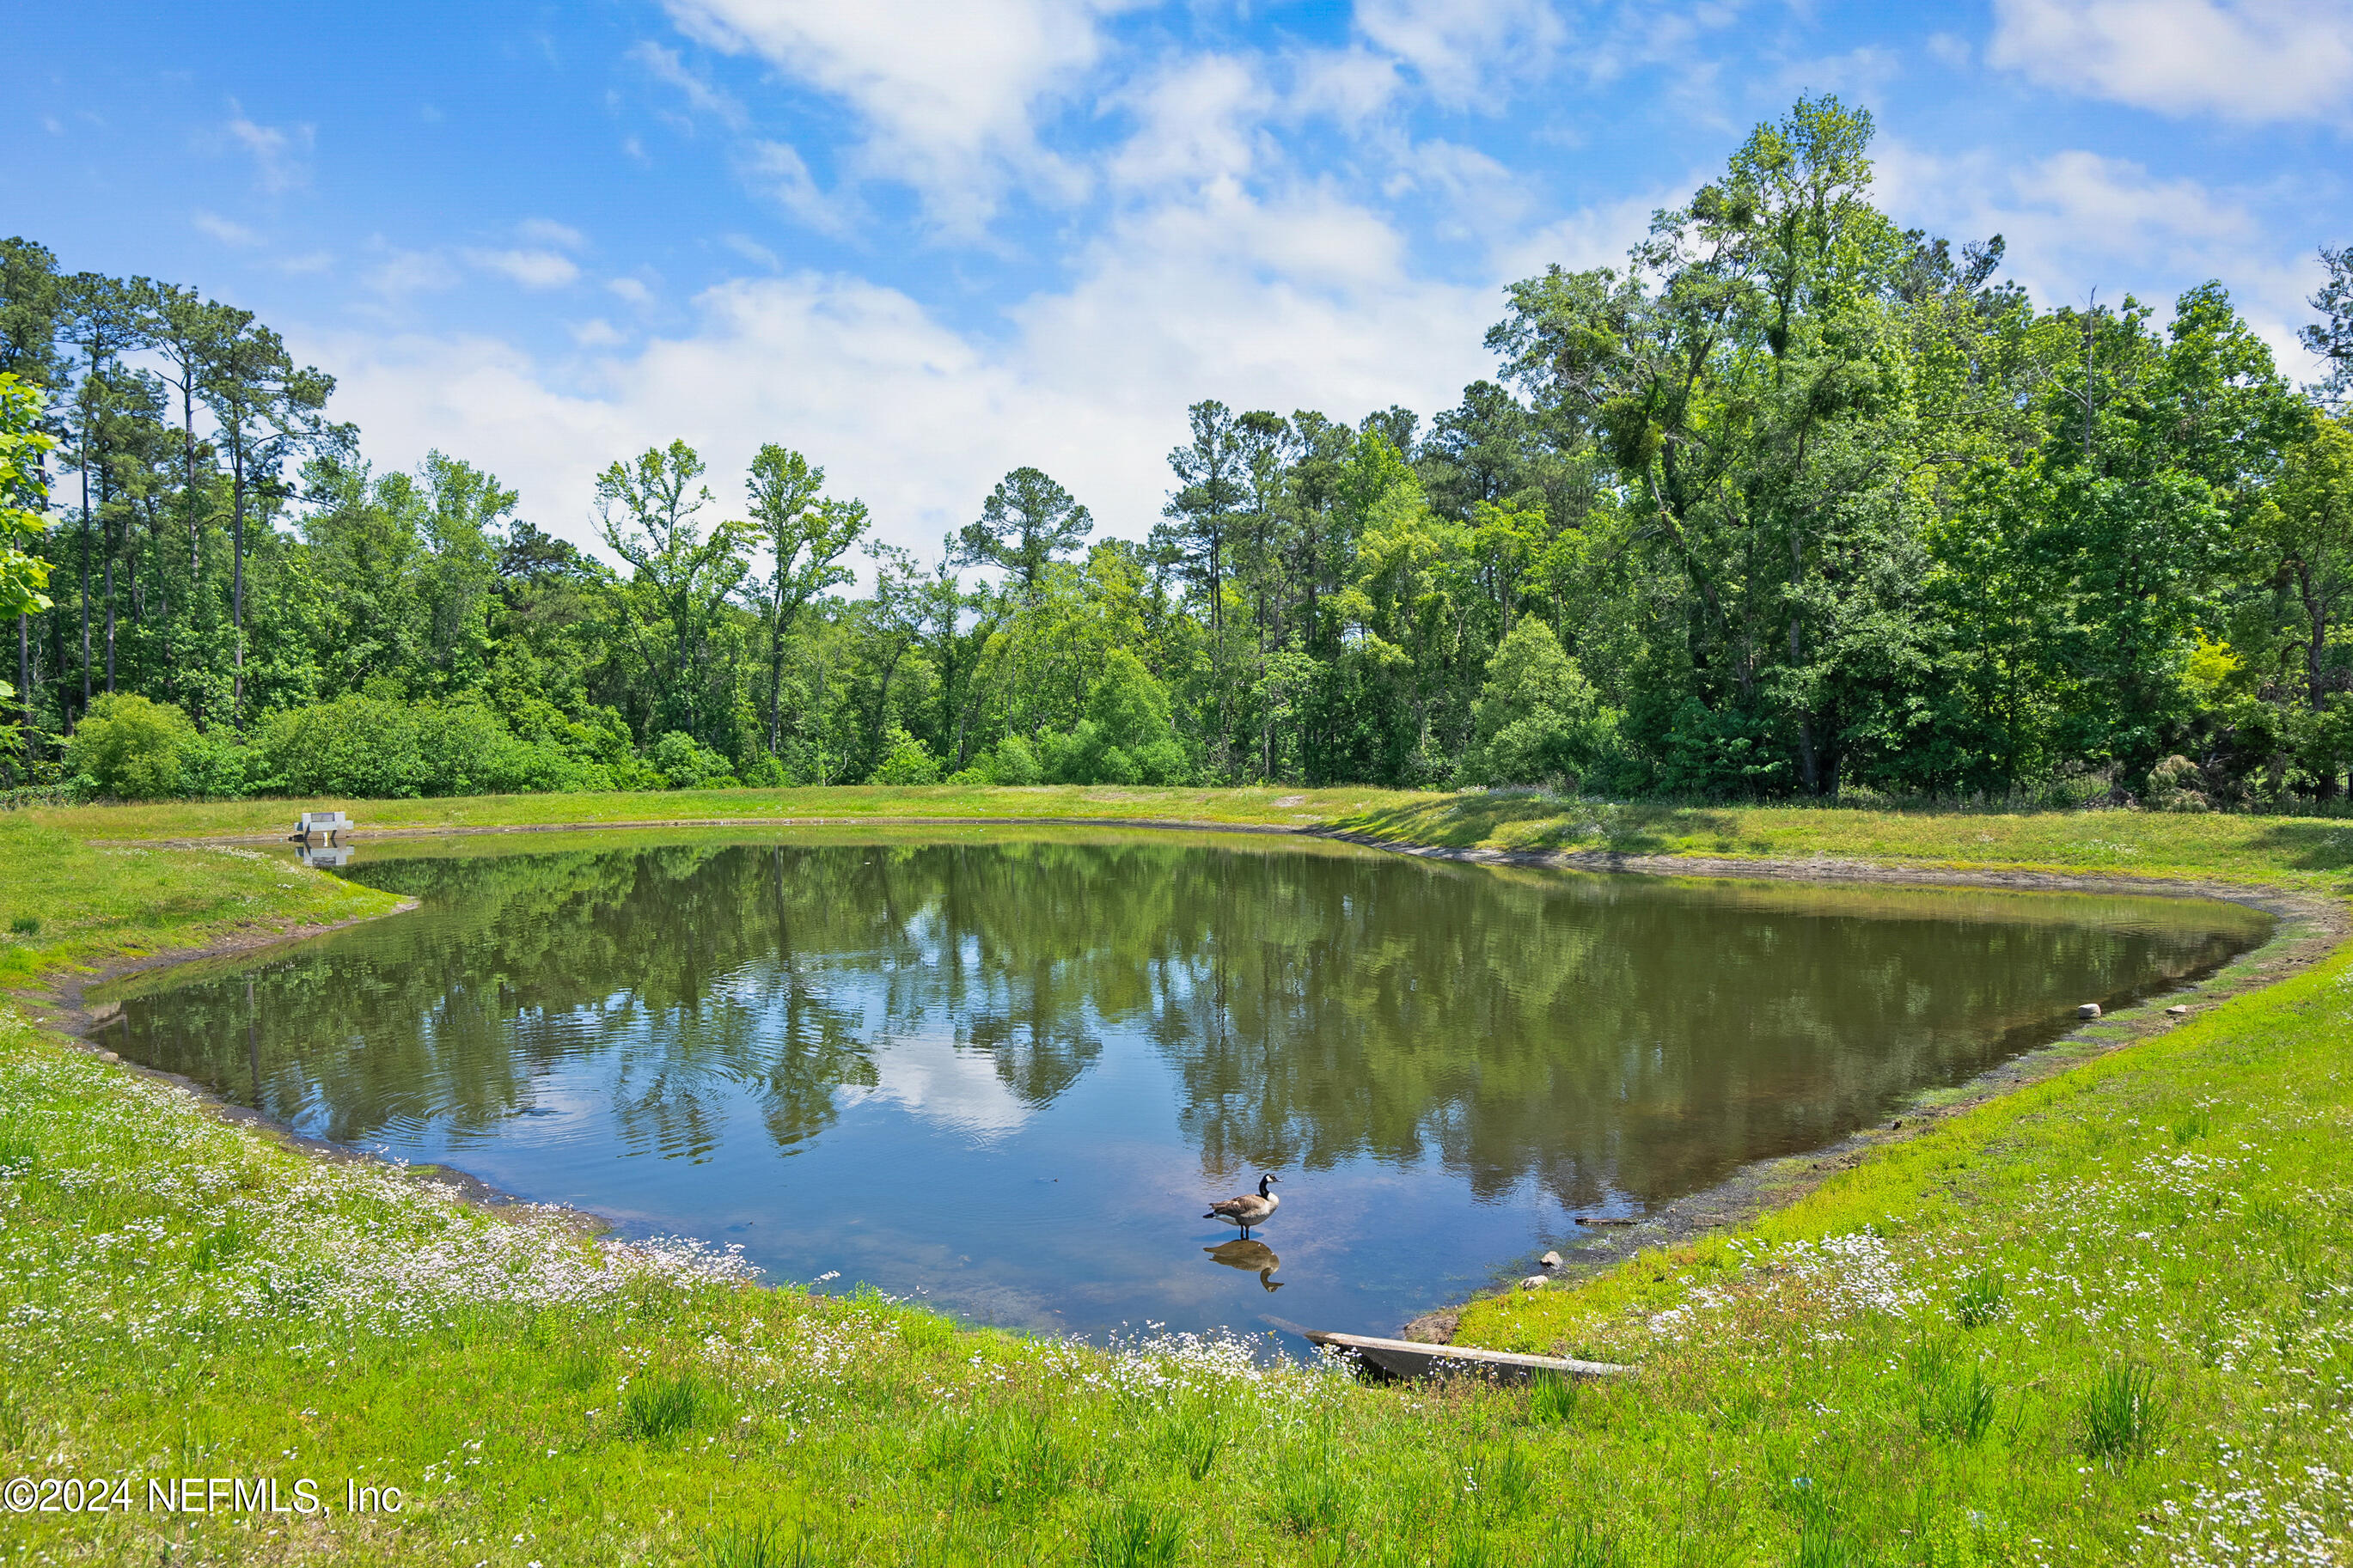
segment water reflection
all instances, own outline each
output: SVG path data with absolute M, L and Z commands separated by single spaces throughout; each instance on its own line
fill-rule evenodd
M 756 1225 L 771 1264 L 804 1279 L 828 1268 L 1026 1321 L 1087 1323 L 1234 1310 L 1171 1268 L 1191 1217 L 1262 1169 L 1300 1173 L 1282 1217 L 1318 1261 L 1290 1282 L 1343 1321 L 1421 1304 L 1599 1205 L 1639 1210 L 1711 1184 L 1749 1160 L 1826 1142 L 1925 1085 L 1953 1082 L 2066 1027 L 2078 1002 L 2116 1003 L 2218 963 L 2262 936 L 2263 918 L 2228 906 L 2177 900 L 1706 883 L 1494 872 L 1313 844 L 999 832 L 984 840 L 445 850 L 355 864 L 347 874 L 425 901 L 419 913 L 338 933 L 125 1004 L 118 1047 L 321 1136 L 456 1163 L 506 1186 L 702 1235 Z M 852 1217 L 820 1247 L 793 1223 L 817 1205 Z
M 1281 1266 L 1281 1259 L 1266 1243 L 1258 1240 L 1239 1238 L 1203 1249 L 1212 1260 L 1226 1267 L 1256 1273 L 1263 1289 L 1270 1293 L 1282 1289 L 1284 1282 L 1275 1280 L 1271 1277 Z

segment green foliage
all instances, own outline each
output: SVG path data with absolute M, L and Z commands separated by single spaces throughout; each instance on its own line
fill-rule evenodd
M 99 697 L 85 714 L 67 749 L 66 764 L 94 793 L 121 799 L 166 799 L 197 792 L 184 788 L 185 758 L 199 743 L 195 728 L 178 708 L 129 693 Z
M 1017 734 L 1008 734 L 988 753 L 984 773 L 987 783 L 1007 786 L 1026 786 L 1040 783 L 1044 775 L 1035 751 L 1024 738 Z
M 649 750 L 648 760 L 660 782 L 659 788 L 682 789 L 732 786 L 737 783 L 731 775 L 726 759 L 683 731 L 670 731 L 659 737 Z
M 1487 664 L 1488 679 L 1472 713 L 1478 742 L 1461 768 L 1466 782 L 1493 784 L 1538 784 L 1572 790 L 1609 740 L 1609 728 L 1593 690 L 1550 626 L 1527 615 L 1506 635 Z
M 939 760 L 922 741 L 899 728 L 891 731 L 888 748 L 873 773 L 871 783 L 889 785 L 925 785 L 938 783 L 942 775 Z
M 376 472 L 322 407 L 331 385 L 249 315 L 169 284 L 60 276 L 46 249 L 13 239 L 0 251 L 16 381 L 0 396 L 0 605 L 26 604 L 29 721 L 0 734 L 7 783 L 51 783 L 90 693 L 113 689 L 178 707 L 206 738 L 268 728 L 273 714 L 354 697 L 492 710 L 519 739 L 629 788 L 670 773 L 644 758 L 676 731 L 764 785 L 878 780 L 989 782 L 1573 785 L 1583 794 L 1757 800 L 1870 792 L 2226 810 L 2338 802 L 2353 763 L 2353 644 L 2342 628 L 2353 566 L 2353 440 L 2343 419 L 2348 263 L 2336 250 L 2308 337 L 2335 366 L 2315 395 L 2298 395 L 2218 282 L 2183 291 L 2168 318 L 2140 300 L 2044 312 L 2000 275 L 2004 249 L 1905 231 L 1874 204 L 1871 116 L 1820 96 L 1756 129 L 1614 268 L 1551 268 L 1515 283 L 1487 341 L 1501 364 L 1428 423 L 1399 406 L 1347 417 L 1195 402 L 1169 463 L 1174 487 L 1149 542 L 1092 540 L 1089 510 L 1038 467 L 1011 467 L 937 558 L 875 544 L 871 593 L 840 596 L 871 518 L 805 454 L 766 442 L 744 473 L 744 521 L 717 510 L 700 453 L 675 440 L 597 475 L 598 533 L 617 571 L 516 517 L 522 500 L 491 474 L 437 450 L 412 473 Z M 45 416 L 91 497 L 72 528 L 37 528 Z M 218 795 L 270 785 L 225 741 L 183 786 Z M 1115 655 L 1157 683 L 1160 713 L 1095 712 L 1103 685 L 1140 691 Z M 469 763 L 437 779 L 593 777 Z M 300 462 L 300 501 L 268 476 Z M 65 580 L 79 603 L 33 600 Z
M 351 696 L 327 704 L 280 712 L 264 722 L 253 743 L 256 786 L 269 793 L 333 797 L 398 798 L 476 794 L 611 788 L 607 770 L 551 745 L 519 739 L 497 714 L 474 703 L 406 702 L 380 697 Z
M 51 602 L 42 591 L 48 577 L 49 564 L 25 549 L 45 531 L 42 456 L 55 446 L 54 438 L 39 428 L 44 400 L 40 391 L 8 372 L 0 372 L 0 616 L 12 616 L 47 607 Z
M 1085 717 L 1069 731 L 1045 736 L 1040 763 L 1045 778 L 1056 783 L 1162 785 L 1182 782 L 1189 771 L 1184 751 L 1171 726 L 1167 689 L 1127 649 L 1113 649 L 1090 692 Z

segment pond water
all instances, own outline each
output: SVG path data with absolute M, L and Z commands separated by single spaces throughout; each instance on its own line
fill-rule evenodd
M 2181 900 L 1593 876 L 1450 865 L 1314 840 L 997 827 L 687 841 L 481 839 L 366 846 L 341 874 L 422 900 L 420 911 L 172 976 L 126 1003 L 108 1043 L 316 1137 L 457 1168 L 523 1197 L 594 1210 L 631 1234 L 682 1234 L 741 1247 L 774 1277 L 915 1294 L 973 1321 L 1093 1334 L 1126 1326 L 1385 1331 L 1580 1236 L 1575 1215 L 1635 1215 L 1725 1178 L 1749 1161 L 1815 1147 L 2069 1029 L 2078 1003 L 2124 1004 L 2209 972 L 2267 934 L 2267 917 L 2227 904 Z M 1204 1210 L 1275 1171 L 1283 1205 L 1250 1248 Z

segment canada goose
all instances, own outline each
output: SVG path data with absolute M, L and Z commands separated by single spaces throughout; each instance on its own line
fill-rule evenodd
M 1217 1218 L 1240 1226 L 1242 1238 L 1248 1238 L 1252 1226 L 1263 1224 L 1278 1207 L 1280 1199 L 1269 1192 L 1269 1186 L 1280 1180 L 1272 1174 L 1261 1174 L 1256 1195 L 1245 1194 L 1215 1204 L 1202 1218 Z

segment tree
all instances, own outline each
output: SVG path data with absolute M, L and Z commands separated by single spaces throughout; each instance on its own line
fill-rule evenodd
M 509 523 L 521 497 L 503 487 L 493 474 L 435 449 L 428 452 L 417 473 L 416 493 L 421 504 L 421 530 L 429 552 L 418 582 L 426 621 L 426 689 L 447 695 L 480 689 L 487 680 L 491 642 L 490 616 L 498 577 L 499 531 Z
M 38 428 L 44 401 L 39 392 L 10 372 L 0 372 L 0 616 L 15 615 L 19 626 L 19 685 L 0 697 L 17 695 L 21 700 L 19 743 L 28 741 L 33 726 L 27 617 L 53 603 L 44 592 L 49 570 L 47 563 L 24 547 L 40 537 L 45 529 L 46 486 L 40 457 L 53 446 L 53 439 Z
M 69 771 L 90 780 L 102 794 L 118 799 L 155 800 L 174 798 L 183 793 L 184 756 L 197 746 L 196 731 L 179 709 L 132 694 L 111 694 L 100 698 L 88 711 L 67 748 L 66 762 Z
M 67 282 L 63 337 L 82 353 L 83 372 L 73 400 L 76 465 L 80 480 L 80 566 L 82 700 L 86 710 L 91 698 L 90 557 L 92 552 L 93 476 L 98 529 L 104 538 L 102 597 L 105 618 L 105 689 L 112 693 L 115 684 L 116 566 L 121 552 L 111 493 L 116 471 L 114 450 L 142 410 L 143 385 L 118 370 L 119 355 L 144 344 L 138 302 L 121 281 L 93 273 L 79 273 Z
M 248 501 L 258 494 L 275 500 L 286 493 L 279 476 L 286 461 L 302 447 L 332 437 L 319 415 L 333 387 L 333 379 L 311 367 L 297 368 L 276 332 L 256 322 L 250 312 L 213 305 L 201 365 L 193 375 L 196 388 L 214 417 L 217 439 L 230 460 L 232 559 L 231 610 L 232 723 L 241 728 L 244 721 L 246 638 L 245 579 Z
M 2322 247 L 2318 253 L 2326 273 L 2323 286 L 2307 302 L 2323 316 L 2320 321 L 2303 327 L 2299 335 L 2303 347 L 2325 362 L 2324 379 L 2312 390 L 2316 397 L 2341 410 L 2353 394 L 2353 247 Z
M 106 512 L 109 473 L 105 434 L 110 425 L 114 384 L 109 372 L 118 354 L 141 343 L 136 310 L 120 282 L 100 275 L 81 272 L 65 282 L 61 336 L 81 353 L 82 372 L 71 403 L 74 460 L 79 481 L 79 576 L 81 707 L 86 710 L 93 695 L 90 563 L 93 552 L 93 499 L 98 515 Z M 108 550 L 105 591 L 110 626 L 108 689 L 111 689 L 111 628 L 113 551 Z
M 853 574 L 837 563 L 866 531 L 870 517 L 862 500 L 831 500 L 821 496 L 825 470 L 810 467 L 801 454 L 772 443 L 764 445 L 754 458 L 746 482 L 752 521 L 769 552 L 773 571 L 767 579 L 751 578 L 748 591 L 768 626 L 768 674 L 766 705 L 766 745 L 773 755 L 781 742 L 781 695 L 786 644 L 805 605 L 828 588 L 850 580 Z
M 65 307 L 65 285 L 58 271 L 55 255 L 45 247 L 18 237 L 0 240 L 0 374 L 13 375 L 25 384 L 51 388 L 60 384 L 64 368 L 56 349 L 58 321 Z
M 2327 666 L 2330 638 L 2340 603 L 2353 584 L 2353 430 L 2345 422 L 2315 416 L 2306 438 L 2289 450 L 2282 473 L 2254 519 L 2253 534 L 2294 585 L 2306 623 L 2304 650 L 2305 699 L 2313 714 L 2325 712 L 2333 684 Z M 2337 780 L 2333 760 L 2319 771 L 2318 794 L 2325 800 L 2335 796 Z
M 1609 732 L 1593 689 L 1547 625 L 1534 616 L 1525 616 L 1505 636 L 1486 665 L 1487 681 L 1473 711 L 1477 740 L 1463 766 L 1469 782 L 1493 784 L 1536 784 L 1574 787 L 1605 746 Z
M 965 526 L 952 542 L 950 559 L 958 565 L 991 565 L 1002 568 L 1025 599 L 1036 596 L 1043 571 L 1050 563 L 1082 546 L 1094 526 L 1091 512 L 1050 476 L 1032 466 L 1010 470 L 985 500 L 980 519 Z
M 1187 770 L 1183 750 L 1171 727 L 1168 691 L 1131 652 L 1124 648 L 1112 651 L 1090 695 L 1085 716 L 1070 732 L 1049 734 L 1042 751 L 1045 774 L 1054 782 L 1082 784 L 1166 784 L 1183 782 Z
M 705 742 L 716 738 L 719 719 L 712 694 L 712 636 L 723 607 L 748 572 L 743 524 L 721 521 L 705 535 L 696 516 L 712 499 L 697 482 L 706 468 L 701 458 L 681 439 L 668 448 L 649 448 L 631 463 L 613 462 L 595 485 L 601 538 L 635 573 L 621 599 L 623 632 L 637 650 L 654 689 L 649 731 L 677 729 Z
M 1195 589 L 1207 614 L 1217 743 L 1221 752 L 1229 750 L 1225 663 L 1224 595 L 1230 539 L 1237 515 L 1250 496 L 1245 436 L 1230 409 L 1218 400 L 1204 400 L 1187 409 L 1193 440 L 1169 453 L 1169 462 L 1179 486 L 1163 508 L 1164 521 L 1153 531 L 1152 544 Z

